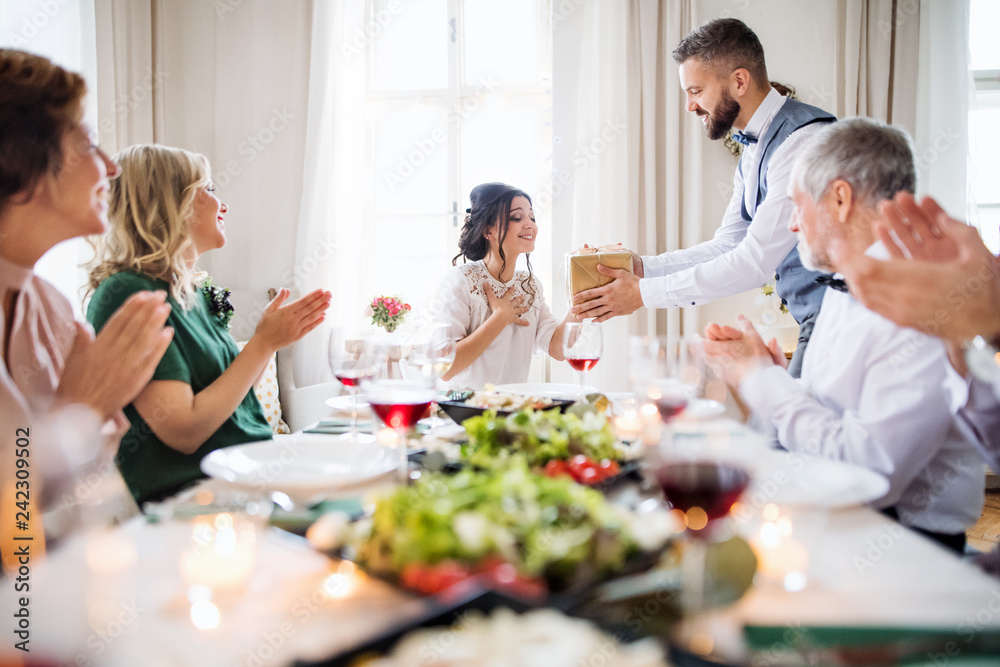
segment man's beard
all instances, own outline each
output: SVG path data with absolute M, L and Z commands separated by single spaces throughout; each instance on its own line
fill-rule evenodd
M 802 266 L 808 270 L 829 273 L 833 271 L 828 257 L 817 255 L 814 251 L 808 244 L 804 237 L 800 234 L 798 237 L 798 246 L 799 258 Z
M 740 103 L 730 96 L 729 91 L 724 90 L 721 99 L 713 111 L 709 116 L 706 126 L 706 132 L 710 140 L 717 140 L 722 138 L 732 129 L 733 125 L 741 110 Z

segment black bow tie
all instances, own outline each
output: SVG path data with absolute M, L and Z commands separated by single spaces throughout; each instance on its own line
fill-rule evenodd
M 755 143 L 758 141 L 757 137 L 745 133 L 741 131 L 734 131 L 732 134 L 733 139 L 739 143 L 745 146 Z
M 848 293 L 849 291 L 847 284 L 843 279 L 832 277 L 834 276 L 824 274 L 814 279 L 816 283 L 827 286 L 833 289 L 841 292 Z

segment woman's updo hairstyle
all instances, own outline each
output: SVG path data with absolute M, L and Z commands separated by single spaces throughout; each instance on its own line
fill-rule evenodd
M 460 253 L 453 258 L 453 266 L 460 257 L 467 261 L 477 261 L 486 257 L 489 251 L 490 244 L 486 237 L 486 233 L 495 227 L 498 238 L 499 255 L 502 263 L 500 273 L 507 267 L 503 246 L 508 230 L 510 212 L 513 200 L 517 197 L 524 197 L 531 204 L 531 197 L 522 190 L 503 183 L 494 182 L 481 184 L 475 187 L 470 194 L 470 203 L 459 238 L 459 247 Z M 528 277 L 521 282 L 523 290 L 529 297 L 529 307 L 536 293 L 531 284 L 532 271 L 530 263 L 530 256 L 526 256 L 528 271 Z

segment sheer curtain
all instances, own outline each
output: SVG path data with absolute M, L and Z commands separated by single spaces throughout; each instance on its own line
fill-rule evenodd
M 303 191 L 296 248 L 296 282 L 303 293 L 322 286 L 333 291 L 333 303 L 327 317 L 330 322 L 344 323 L 358 321 L 358 285 L 346 280 L 337 281 L 335 276 L 358 276 L 361 271 L 358 249 L 362 243 L 364 214 L 364 154 L 366 48 L 344 48 L 354 43 L 356 29 L 364 25 L 366 0 L 341 0 L 337 2 L 316 2 L 313 7 L 312 38 Z M 296 359 L 296 377 L 300 385 L 323 381 L 328 375 L 324 364 L 308 363 L 308 359 L 325 358 L 325 333 L 321 329 L 314 332 L 300 345 L 302 364 Z
M 0 46 L 24 50 L 47 57 L 65 68 L 82 73 L 89 87 L 89 93 L 85 101 L 85 118 L 95 130 L 98 125 L 98 101 L 94 91 L 97 78 L 97 48 L 94 0 L 70 0 L 42 5 L 30 0 L 9 0 L 0 5 Z M 36 265 L 36 272 L 56 286 L 72 303 L 77 317 L 81 318 L 80 289 L 86 278 L 85 272 L 77 266 L 89 257 L 89 246 L 79 238 L 59 244 L 44 255 Z
M 839 88 L 837 110 L 838 117 L 858 115 L 876 118 L 903 127 L 914 137 L 918 161 L 918 191 L 936 197 L 947 210 L 960 217 L 965 213 L 969 98 L 971 92 L 968 71 L 967 41 L 969 0 L 929 3 L 894 0 L 840 0 L 838 7 L 837 78 Z
M 554 76 L 555 174 L 568 174 L 566 189 L 553 202 L 553 217 L 558 239 L 553 248 L 555 264 L 560 265 L 564 253 L 584 244 L 620 242 L 642 254 L 655 254 L 701 241 L 701 183 L 696 177 L 686 178 L 685 173 L 699 173 L 701 142 L 694 123 L 684 123 L 684 102 L 670 52 L 691 27 L 691 1 L 663 2 L 656 0 L 592 0 L 564 14 L 558 4 L 554 10 L 555 72 Z M 681 330 L 683 312 L 672 309 L 656 311 L 642 310 L 626 318 L 616 318 L 604 324 L 604 355 L 589 377 L 593 384 L 611 391 L 626 389 L 626 338 L 630 333 L 655 334 Z M 571 381 L 573 376 L 568 366 L 553 365 L 552 380 Z M 555 312 L 564 312 L 565 295 L 557 295 Z

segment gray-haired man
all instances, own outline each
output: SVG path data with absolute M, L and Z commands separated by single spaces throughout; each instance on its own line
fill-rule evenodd
M 761 422 L 770 425 L 783 447 L 862 465 L 884 474 L 890 481 L 890 493 L 872 505 L 957 551 L 964 547 L 964 530 L 979 517 L 983 498 L 983 470 L 973 445 L 954 424 L 945 383 L 948 360 L 941 341 L 899 326 L 865 307 L 844 290 L 843 281 L 832 276 L 803 363 L 801 380 L 792 379 L 779 363 L 784 360 L 768 348 L 744 318 L 739 329 L 709 325 L 707 351 Z M 790 195 L 797 209 L 790 229 L 797 233 L 799 253 L 804 267 L 836 273 L 838 260 L 864 254 L 880 255 L 886 253 L 873 232 L 879 204 L 901 191 L 912 192 L 916 181 L 911 139 L 905 132 L 874 120 L 854 118 L 825 127 L 801 153 L 792 171 Z M 828 253 L 832 240 L 838 240 L 837 261 Z

